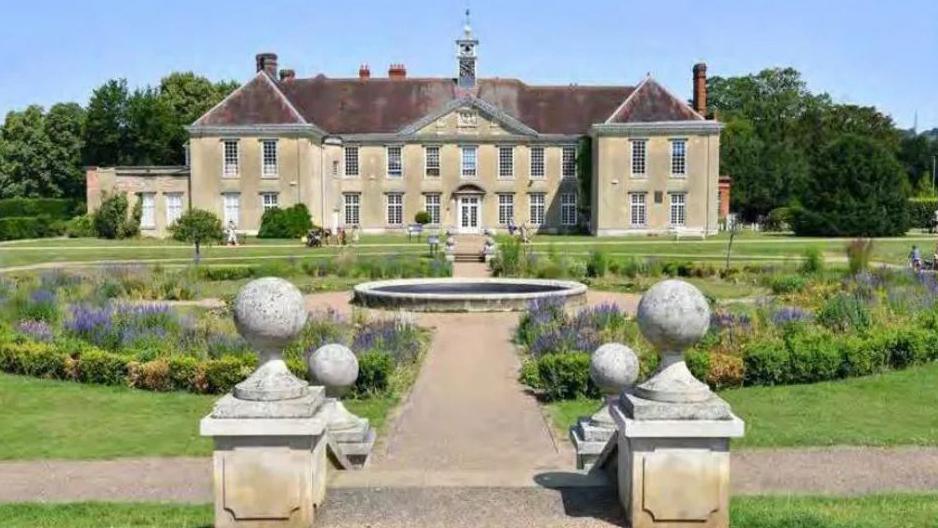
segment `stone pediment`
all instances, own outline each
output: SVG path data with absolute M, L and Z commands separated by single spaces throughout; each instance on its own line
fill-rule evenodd
M 404 128 L 400 133 L 404 135 L 460 137 L 462 136 L 479 138 L 518 135 L 536 136 L 537 132 L 494 106 L 480 99 L 472 97 L 465 97 L 453 101 Z

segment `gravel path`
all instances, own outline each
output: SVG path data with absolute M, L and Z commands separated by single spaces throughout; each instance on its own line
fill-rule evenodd
M 938 492 L 938 448 L 837 448 L 734 451 L 732 463 L 732 487 L 734 495 L 787 494 L 855 495 L 895 492 Z M 207 458 L 145 458 L 101 461 L 40 461 L 0 462 L 0 502 L 39 501 L 163 501 L 205 503 L 211 501 L 211 460 Z M 574 460 L 568 459 L 558 470 L 540 469 L 509 470 L 503 469 L 474 471 L 443 469 L 398 471 L 371 468 L 358 472 L 335 472 L 330 475 L 330 496 L 365 498 L 375 494 L 373 501 L 391 500 L 396 490 L 410 490 L 415 499 L 428 500 L 436 494 L 460 495 L 457 490 L 477 490 L 478 501 L 511 490 L 539 490 L 546 494 L 531 493 L 538 497 L 557 496 L 552 490 L 584 490 L 577 492 L 585 496 L 606 494 L 609 487 L 602 476 L 587 477 L 572 470 Z M 414 504 L 408 507 L 419 509 L 428 505 Z M 353 513 L 342 508 L 342 518 Z

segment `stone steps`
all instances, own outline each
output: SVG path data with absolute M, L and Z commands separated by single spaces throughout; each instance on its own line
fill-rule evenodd
M 458 252 L 454 254 L 454 262 L 474 262 L 472 263 L 484 262 L 484 256 L 479 253 L 460 253 Z
M 329 488 L 325 503 L 317 512 L 316 526 L 334 528 L 411 528 L 464 526 L 476 528 L 582 528 L 621 527 L 626 524 L 614 488 L 605 487 L 421 487 Z

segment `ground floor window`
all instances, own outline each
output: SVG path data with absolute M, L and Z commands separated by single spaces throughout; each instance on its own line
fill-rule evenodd
M 561 224 L 567 226 L 573 226 L 577 224 L 577 216 L 576 193 L 563 193 L 561 196 Z
M 150 229 L 155 228 L 155 193 L 141 193 L 140 196 L 142 213 L 140 222 L 140 226 L 145 229 Z
M 232 223 L 235 227 L 239 227 L 240 207 L 240 193 L 225 193 L 223 196 L 223 218 L 225 227 Z
M 262 206 L 264 211 L 274 208 L 279 207 L 279 202 L 278 193 L 274 192 L 265 192 L 261 194 Z
M 393 194 L 387 194 L 387 223 L 390 225 L 403 225 L 403 194 L 395 193 Z
M 425 202 L 425 210 L 429 216 L 429 223 L 435 225 L 440 225 L 440 212 L 441 198 L 440 194 L 424 194 Z
M 646 199 L 647 193 L 629 193 L 630 213 L 630 226 L 640 227 L 645 226 L 647 222 L 647 216 Z
M 167 225 L 171 225 L 182 216 L 183 210 L 183 193 L 165 193 L 166 205 L 166 221 Z
M 686 193 L 670 193 L 670 224 L 674 226 L 683 226 L 686 222 Z
M 344 203 L 344 215 L 345 225 L 360 225 L 360 194 L 356 193 L 347 193 L 343 195 Z
M 514 217 L 514 194 L 498 194 L 498 221 L 500 225 L 508 225 L 513 223 Z
M 530 222 L 535 225 L 539 225 L 545 223 L 545 194 L 541 193 L 534 193 L 529 195 L 530 209 Z

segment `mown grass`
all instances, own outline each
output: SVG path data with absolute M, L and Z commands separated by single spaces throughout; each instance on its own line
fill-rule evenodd
M 938 445 L 938 363 L 873 376 L 813 384 L 771 387 L 750 387 L 723 391 L 719 394 L 732 405 L 734 412 L 746 421 L 746 436 L 733 442 L 734 447 L 755 448 L 847 445 L 858 446 Z M 599 407 L 600 401 L 584 399 L 549 403 L 547 410 L 556 428 L 563 434 L 581 416 L 589 416 Z
M 894 494 L 851 498 L 788 496 L 768 496 L 736 497 L 731 500 L 731 527 L 741 528 L 938 528 L 938 495 L 904 495 Z M 100 528 L 123 527 L 153 528 L 162 527 L 185 528 L 208 528 L 212 526 L 212 505 L 194 505 L 147 503 L 70 503 L 62 504 L 14 503 L 0 505 L 0 517 L 5 528 Z
M 218 396 L 200 395 L 179 392 L 157 393 L 120 387 L 99 386 L 0 374 L 0 450 L 0 460 L 57 458 L 62 459 L 94 459 L 141 456 L 207 456 L 211 454 L 211 439 L 199 437 L 198 421 L 209 412 Z M 379 431 L 398 400 L 392 397 L 345 401 L 350 411 L 369 419 Z

